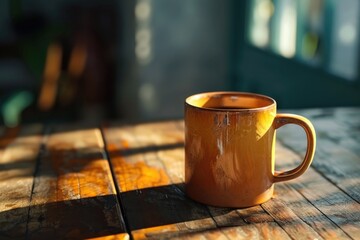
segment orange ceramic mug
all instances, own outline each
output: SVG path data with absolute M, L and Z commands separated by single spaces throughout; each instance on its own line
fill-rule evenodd
M 269 97 L 257 94 L 237 92 L 211 92 L 194 95 L 187 98 L 185 102 L 185 189 L 188 196 L 197 201 L 214 206 L 231 207 L 247 207 L 263 203 L 273 197 L 273 183 L 294 179 L 304 173 L 311 163 L 315 152 L 316 138 L 315 131 L 311 122 L 304 117 L 292 114 L 276 114 L 276 101 Z M 296 124 L 304 128 L 307 138 L 307 149 L 305 157 L 301 164 L 294 169 L 283 172 L 274 171 L 275 133 L 277 128 L 289 123 Z

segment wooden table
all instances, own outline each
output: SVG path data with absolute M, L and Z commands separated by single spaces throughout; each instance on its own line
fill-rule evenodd
M 15 129 L 0 129 L 0 239 L 82 239 L 86 238 L 117 239 L 166 239 L 170 238 L 189 239 L 360 239 L 360 108 L 338 108 L 334 109 L 311 109 L 297 112 L 311 119 L 317 131 L 318 140 L 316 156 L 312 165 L 303 176 L 295 180 L 276 185 L 274 198 L 262 205 L 244 209 L 215 208 L 197 203 L 187 198 L 183 191 L 184 167 L 184 126 L 182 120 L 132 124 L 111 123 L 100 127 L 85 127 L 81 125 L 51 126 L 33 125 Z M 296 127 L 287 126 L 279 130 L 276 153 L 277 169 L 288 169 L 298 164 L 305 150 L 305 134 Z

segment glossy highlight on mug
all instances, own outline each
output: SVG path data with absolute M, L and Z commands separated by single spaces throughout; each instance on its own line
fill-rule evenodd
M 315 150 L 315 132 L 311 124 L 307 119 L 296 115 L 276 115 L 276 102 L 272 98 L 258 94 L 235 92 L 213 92 L 194 95 L 186 99 L 185 104 L 185 187 L 187 195 L 197 201 L 210 205 L 228 207 L 245 207 L 260 204 L 270 199 L 273 193 L 273 183 L 291 179 L 299 176 L 310 166 Z M 274 168 L 275 138 L 277 128 L 289 123 L 297 124 L 304 128 L 307 135 L 308 145 L 306 157 L 300 166 L 290 171 L 282 173 L 277 173 Z

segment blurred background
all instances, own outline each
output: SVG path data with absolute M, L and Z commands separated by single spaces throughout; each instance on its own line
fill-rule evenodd
M 54 123 L 76 121 L 97 123 L 103 120 L 119 119 L 133 121 L 178 118 L 183 117 L 183 104 L 185 97 L 198 92 L 225 90 L 254 92 L 269 95 L 276 99 L 280 108 L 332 107 L 337 106 L 360 106 L 360 0 L 220 0 L 89 0 L 2 0 L 0 4 L 0 125 L 13 126 L 35 122 Z

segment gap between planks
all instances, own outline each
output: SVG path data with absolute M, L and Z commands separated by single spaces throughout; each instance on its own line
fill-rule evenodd
M 103 142 L 105 155 L 110 168 L 112 180 L 114 184 L 117 197 L 120 207 L 121 212 L 120 213 L 124 221 L 124 226 L 128 235 L 130 240 L 134 239 L 133 238 L 129 227 L 129 224 L 126 213 L 124 208 L 123 201 L 121 197 L 121 189 L 118 183 L 118 182 L 110 156 L 107 146 L 107 142 L 105 136 L 104 130 L 104 126 L 99 126 L 100 134 L 101 132 L 101 137 Z

